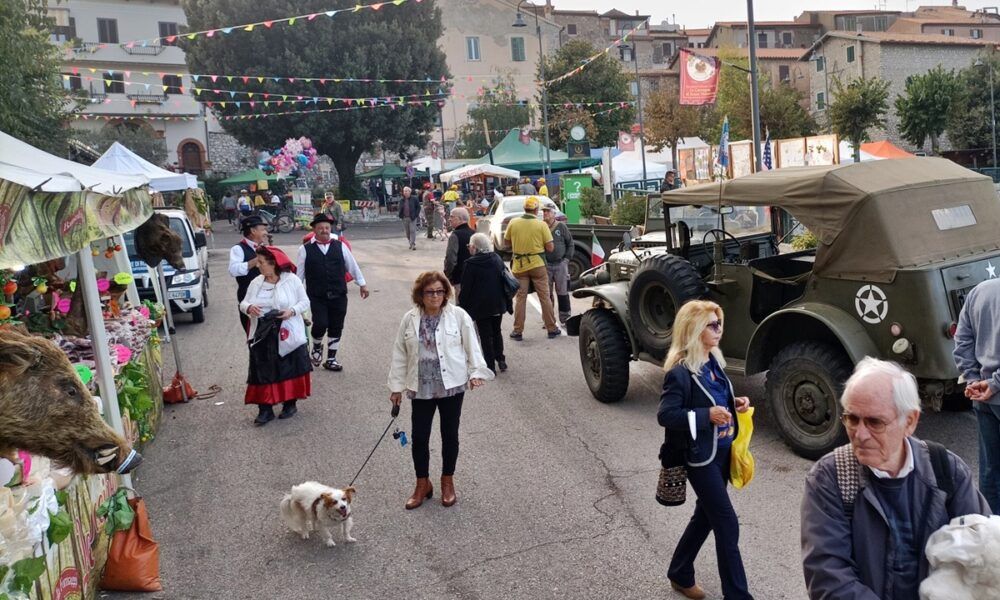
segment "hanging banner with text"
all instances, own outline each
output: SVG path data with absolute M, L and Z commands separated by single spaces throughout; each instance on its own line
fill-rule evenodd
M 717 58 L 699 55 L 685 49 L 681 49 L 679 61 L 680 71 L 680 92 L 679 105 L 697 105 L 714 104 L 716 99 L 719 75 L 719 62 Z

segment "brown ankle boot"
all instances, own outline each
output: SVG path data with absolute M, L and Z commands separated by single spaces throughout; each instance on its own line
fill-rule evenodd
M 405 502 L 405 509 L 410 510 L 417 508 L 422 505 L 423 501 L 432 497 L 433 493 L 433 488 L 428 478 L 418 478 L 416 482 L 416 486 L 414 491 L 410 498 Z
M 454 505 L 457 501 L 453 479 L 453 476 L 441 476 L 441 498 L 443 506 L 448 507 Z

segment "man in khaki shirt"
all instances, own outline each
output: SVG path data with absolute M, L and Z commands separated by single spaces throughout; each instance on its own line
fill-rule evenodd
M 524 215 L 509 222 L 503 238 L 511 244 L 513 256 L 512 272 L 521 285 L 515 297 L 514 326 L 509 338 L 520 342 L 523 338 L 526 299 L 529 292 L 529 285 L 533 285 L 540 305 L 544 324 L 550 339 L 560 336 L 561 331 L 556 324 L 552 302 L 548 295 L 548 275 L 545 263 L 545 252 L 551 252 L 554 248 L 553 238 L 549 227 L 537 217 L 540 201 L 534 196 L 529 196 L 524 202 Z

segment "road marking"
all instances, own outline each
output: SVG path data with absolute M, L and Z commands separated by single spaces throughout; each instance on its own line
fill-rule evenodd
M 540 314 L 542 313 L 540 304 L 538 300 L 537 294 L 531 294 L 527 296 L 527 300 L 536 311 Z

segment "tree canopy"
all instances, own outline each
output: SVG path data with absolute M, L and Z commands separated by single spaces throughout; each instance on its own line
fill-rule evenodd
M 459 129 L 459 139 L 460 153 L 463 158 L 478 158 L 486 154 L 489 148 L 484 130 L 484 120 L 491 131 L 490 139 L 494 145 L 511 129 L 528 125 L 531 118 L 531 108 L 526 104 L 520 104 L 515 82 L 511 73 L 498 75 L 493 86 L 481 88 L 475 102 L 468 110 L 468 122 Z
M 923 74 L 906 77 L 905 93 L 895 98 L 895 108 L 900 121 L 900 131 L 904 139 L 922 149 L 926 139 L 930 138 L 932 154 L 938 154 L 940 136 L 947 127 L 954 100 L 958 94 L 958 81 L 953 71 L 946 71 L 940 66 Z
M 859 78 L 849 81 L 845 86 L 838 78 L 834 79 L 835 96 L 828 109 L 831 128 L 840 138 L 848 140 L 853 144 L 855 161 L 860 161 L 860 144 L 868 139 L 868 129 L 883 126 L 885 113 L 888 109 L 888 82 L 879 78 Z
M 982 65 L 972 65 L 956 73 L 957 93 L 954 97 L 946 130 L 953 148 L 969 151 L 975 155 L 984 159 L 992 156 L 993 134 L 991 119 L 990 68 L 994 83 L 1000 82 L 1000 59 L 990 53 L 984 53 L 980 58 Z M 1000 110 L 1000 94 L 994 94 L 995 107 Z
M 548 86 L 548 101 L 550 105 L 569 104 L 592 102 L 632 102 L 634 98 L 629 87 L 631 77 L 623 71 L 618 61 L 604 52 L 578 74 Z M 593 147 L 612 146 L 616 144 L 619 131 L 630 131 L 636 115 L 634 108 L 626 108 L 592 116 L 593 126 L 590 142 Z M 598 51 L 591 44 L 582 40 L 570 40 L 552 55 L 544 58 L 546 77 L 550 79 L 577 68 L 583 61 Z M 549 106 L 549 123 L 557 121 L 568 126 L 550 128 L 550 143 L 552 148 L 563 148 L 568 140 L 568 131 L 572 124 L 566 120 L 579 116 L 577 107 Z M 587 113 L 604 112 L 598 108 L 591 108 Z M 542 96 L 540 91 L 536 100 L 542 103 Z
M 436 102 L 446 96 L 449 86 L 440 80 L 450 77 L 443 51 L 437 45 L 442 33 L 441 13 L 433 0 L 409 2 L 375 11 L 343 12 L 332 18 L 323 17 L 280 28 L 257 27 L 253 31 L 230 36 L 181 38 L 191 72 L 245 75 L 280 75 L 321 78 L 430 79 L 429 83 L 311 82 L 282 82 L 232 79 L 225 88 L 255 92 L 257 101 L 252 107 L 245 101 L 237 108 L 227 96 L 200 95 L 200 100 L 216 100 L 211 109 L 219 116 L 228 115 L 345 108 L 345 104 L 272 102 L 265 106 L 260 93 L 305 97 L 390 98 L 422 103 L 401 106 L 275 116 L 220 121 L 223 127 L 245 145 L 263 149 L 279 148 L 288 137 L 309 136 L 320 154 L 330 155 L 339 174 L 341 193 L 348 198 L 361 196 L 354 170 L 361 155 L 377 146 L 402 155 L 427 144 L 440 110 Z M 355 7 L 355 0 L 227 0 L 183 0 L 190 30 L 210 29 L 224 23 L 259 21 L 289 15 Z
M 679 104 L 679 94 L 674 90 L 665 88 L 652 93 L 645 105 L 644 124 L 646 139 L 649 146 L 656 151 L 660 151 L 665 147 L 671 147 L 674 165 L 678 164 L 678 157 L 676 148 L 679 140 L 684 137 L 693 137 L 699 135 L 702 123 L 703 110 L 694 106 L 687 106 Z
M 60 77 L 60 49 L 49 41 L 50 20 L 45 17 L 45 0 L 14 0 L 0 2 L 0 66 L 0 126 L 1 130 L 30 144 L 59 155 L 64 154 L 69 131 L 66 127 L 68 114 L 73 106 L 67 90 L 63 87 Z

